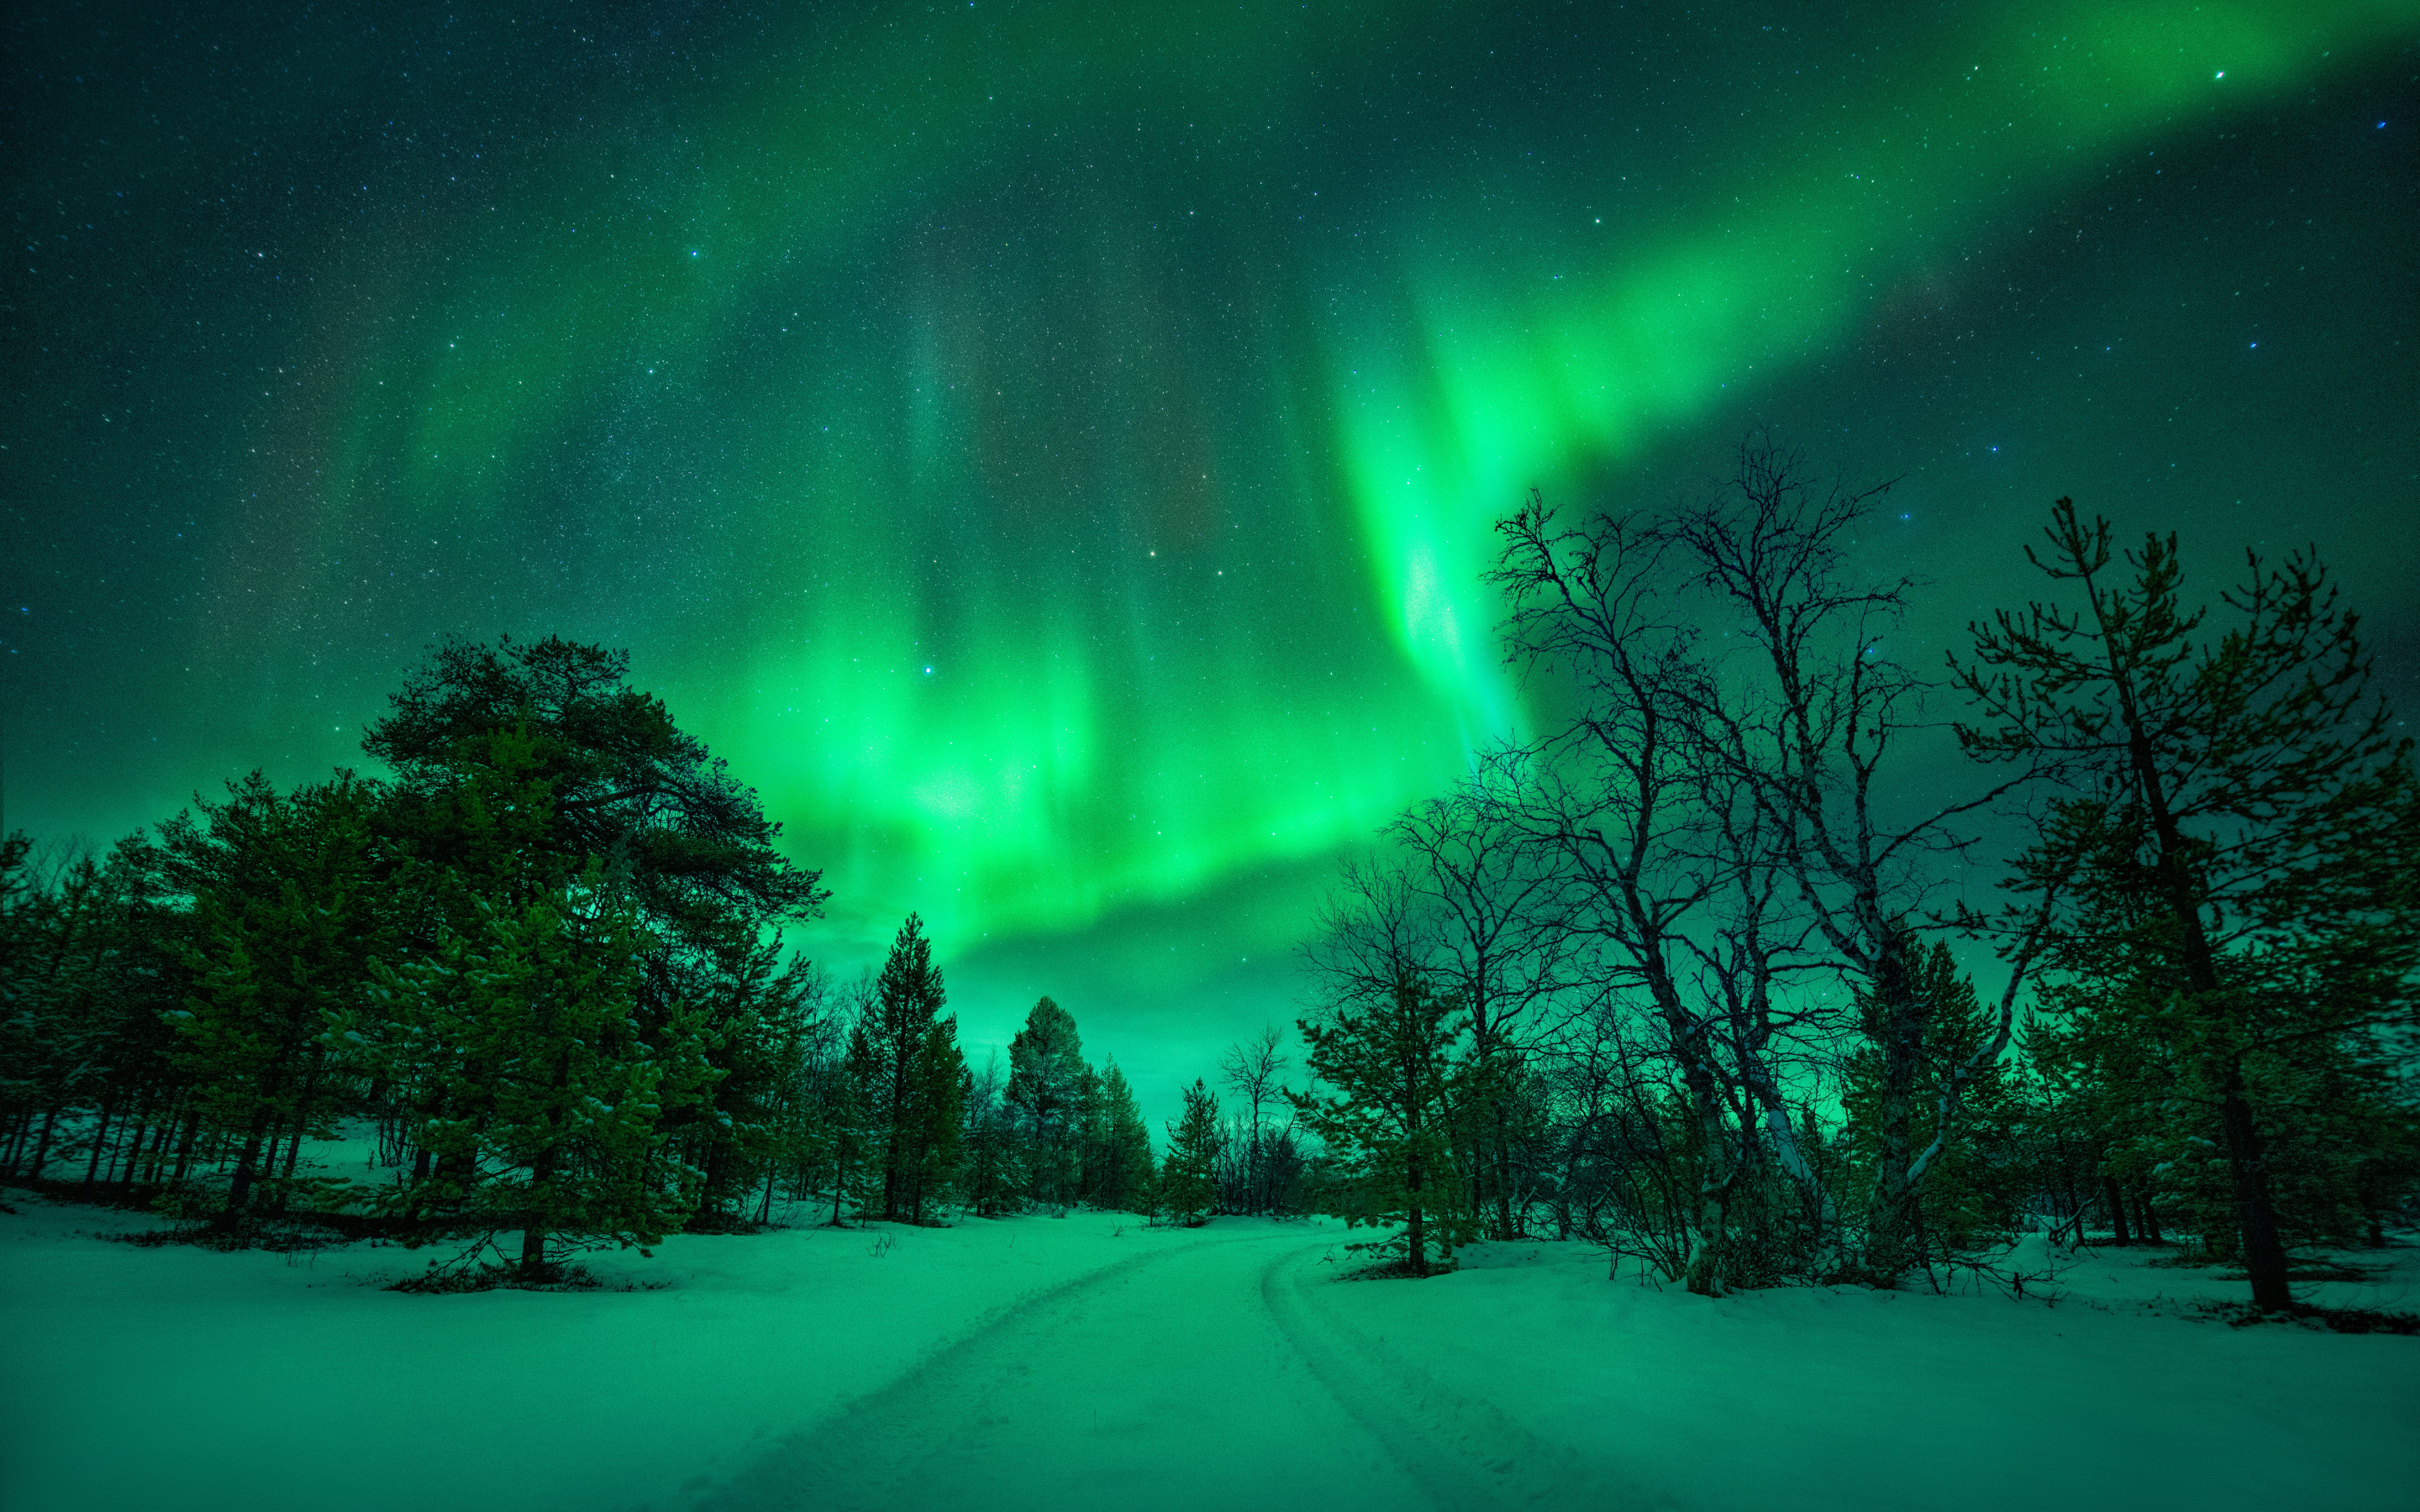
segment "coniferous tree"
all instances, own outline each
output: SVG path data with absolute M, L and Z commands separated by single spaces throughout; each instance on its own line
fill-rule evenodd
M 1110 1120 L 1104 1078 L 1088 1064 L 1082 1066 L 1069 1123 L 1074 1179 L 1071 1191 L 1076 1201 L 1100 1207 L 1101 1192 L 1107 1180 L 1110 1148 Z
M 931 1183 L 928 1164 L 935 1135 L 932 1078 L 939 1074 L 939 1054 L 930 1043 L 946 995 L 941 971 L 932 961 L 930 944 L 918 915 L 910 914 L 898 933 L 877 980 L 869 1011 L 859 1026 L 867 1045 L 865 1090 L 885 1220 L 909 1220 Z
M 824 898 L 817 872 L 794 867 L 775 848 L 780 827 L 765 819 L 759 800 L 693 737 L 680 731 L 661 701 L 628 686 L 628 654 L 550 637 L 531 643 L 446 641 L 411 676 L 365 738 L 365 751 L 396 768 L 407 797 L 441 795 L 458 782 L 463 751 L 478 752 L 499 732 L 520 729 L 529 740 L 533 771 L 552 797 L 543 828 L 527 842 L 556 856 L 574 873 L 587 857 L 613 858 L 641 922 L 665 945 L 713 944 L 728 938 L 735 917 L 752 924 L 816 917 Z M 408 803 L 397 822 L 431 862 L 452 860 L 455 841 L 442 823 L 424 827 Z
M 962 1155 L 965 1089 L 969 1077 L 964 1057 L 956 1041 L 956 1021 L 954 1015 L 938 1020 L 927 1027 L 916 1059 L 903 1168 L 908 1186 L 908 1219 L 916 1223 L 925 1222 L 927 1204 L 938 1204 L 957 1178 Z
M 826 1114 L 829 1137 L 825 1176 L 829 1179 L 831 1208 L 830 1227 L 843 1227 L 845 1207 L 853 1206 L 861 1213 L 869 1210 L 882 1190 L 888 1138 L 883 1095 L 885 1060 L 869 1030 L 872 997 L 867 995 L 849 1031 L 842 1073 L 835 1084 Z
M 1307 1124 L 1344 1164 L 1356 1182 L 1357 1196 L 1349 1222 L 1404 1226 L 1401 1242 L 1406 1267 L 1415 1277 L 1429 1274 L 1431 1240 L 1449 1261 L 1455 1236 L 1449 1218 L 1454 1184 L 1450 1133 L 1453 1115 L 1454 1049 L 1464 1028 L 1457 1005 L 1437 994 L 1417 972 L 1404 971 L 1382 1001 L 1340 1006 L 1326 1022 L 1302 1022 L 1312 1074 L 1336 1091 L 1289 1093 Z
M 959 1187 L 967 1206 L 978 1217 L 1000 1217 L 1009 1211 L 1021 1187 L 1017 1158 L 1020 1142 L 1014 1114 L 1006 1107 L 1002 1094 L 1005 1080 L 995 1051 L 980 1075 L 970 1074 L 963 1092 L 964 1130 Z
M 520 1271 L 533 1278 L 550 1273 L 549 1240 L 604 1240 L 650 1246 L 677 1227 L 694 1203 L 703 1174 L 671 1158 L 657 1132 L 665 1112 L 702 1099 L 715 1073 L 706 1059 L 702 1017 L 682 1012 L 646 1043 L 637 1015 L 637 958 L 644 946 L 634 922 L 593 867 L 566 887 L 539 894 L 513 914 L 491 910 L 475 930 L 450 936 L 434 956 L 381 972 L 385 1006 L 408 1044 L 438 1048 L 445 1114 L 423 1123 L 416 1138 L 439 1157 L 429 1180 L 397 1189 L 389 1206 L 477 1231 L 521 1228 Z
M 1976 628 L 1976 660 L 1961 673 L 1982 716 L 1958 733 L 1973 755 L 2052 764 L 2070 785 L 2042 840 L 2022 861 L 2026 887 L 2077 878 L 2051 965 L 2099 987 L 2102 1011 L 2121 1016 L 2172 1070 L 2176 1094 L 2202 1108 L 2226 1154 L 2238 1237 L 2257 1307 L 2292 1305 L 2273 1166 L 2279 1129 L 2300 1119 L 2293 1089 L 2361 1057 L 2386 1026 L 2409 1023 L 2420 930 L 2409 879 L 2420 866 L 2420 818 L 2407 741 L 2367 690 L 2369 661 L 2316 559 L 2300 554 L 2274 567 L 2252 559 L 2247 579 L 2225 598 L 2235 623 L 2214 640 L 2202 631 L 2206 612 L 2186 608 L 2175 537 L 2151 536 L 2117 569 L 2106 520 L 2085 524 L 2066 498 L 2054 506 L 2049 554 L 2033 559 L 2054 581 L 2075 584 L 2084 603 L 2074 609 L 2039 603 Z
M 1102 1077 L 1102 1102 L 1106 1108 L 1109 1129 L 1103 1178 L 1095 1199 L 1101 1207 L 1116 1211 L 1149 1211 L 1154 1199 L 1155 1169 L 1148 1130 L 1130 1085 L 1111 1057 Z
M 370 794 L 349 777 L 280 795 L 256 772 L 219 805 L 203 805 L 203 822 L 181 819 L 164 826 L 163 842 L 192 884 L 202 931 L 187 963 L 196 987 L 184 1007 L 174 1011 L 190 1076 L 201 1088 L 206 1123 L 233 1136 L 236 1159 L 216 1224 L 231 1227 L 245 1215 L 256 1181 L 275 1172 L 274 1153 L 285 1141 L 333 1134 L 344 1061 L 364 1037 L 353 1027 L 380 931 L 366 894 L 371 878 Z
M 1077 1198 L 1080 1182 L 1080 1123 L 1085 1077 L 1089 1074 L 1074 1018 L 1046 995 L 1038 1000 L 1012 1041 L 1006 1098 L 1024 1124 L 1027 1146 L 1024 1163 L 1032 1200 L 1065 1207 Z
M 1945 946 L 1936 943 L 1918 956 L 1912 991 L 1921 999 L 1921 1041 L 1910 1072 L 1911 1140 L 1923 1167 L 1916 1192 L 1916 1242 L 1919 1257 L 1963 1257 L 2014 1241 L 2030 1191 L 2032 1168 L 2004 1158 L 2016 1123 L 2024 1115 L 2001 1061 L 1987 1055 L 1997 1026 Z M 1850 1163 L 1862 1196 L 1874 1180 L 1875 1125 L 1881 1097 L 1882 1057 L 1869 1039 L 1849 1060 L 1843 1100 L 1848 1125 L 1837 1149 Z
M 1186 1091 L 1183 1117 L 1169 1126 L 1170 1145 L 1158 1187 L 1158 1201 L 1172 1222 L 1193 1227 L 1205 1219 L 1215 1208 L 1218 1195 L 1217 1169 L 1222 1139 L 1217 1100 L 1200 1078 Z

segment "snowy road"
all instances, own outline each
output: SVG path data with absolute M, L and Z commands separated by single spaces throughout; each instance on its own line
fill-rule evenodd
M 1553 1503 L 1594 1509 L 1652 1504 L 1606 1489 L 1571 1453 L 1538 1441 L 1488 1406 L 1435 1386 L 1320 1306 L 1336 1239 L 1297 1230 L 1250 1233 L 1150 1251 L 1025 1301 L 884 1389 L 779 1448 L 698 1504 L 702 1512 L 984 1507 L 988 1512 L 1078 1512 L 1087 1508 L 1496 1508 Z

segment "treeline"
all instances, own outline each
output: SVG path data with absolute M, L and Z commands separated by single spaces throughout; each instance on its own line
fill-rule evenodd
M 1593 1240 L 1700 1292 L 1815 1279 L 1883 1285 L 1992 1257 L 2026 1232 L 2156 1242 L 2182 1235 L 2247 1271 L 2258 1306 L 2287 1307 L 2289 1248 L 2381 1242 L 2420 1191 L 2420 1103 L 2412 1071 L 2420 835 L 2409 739 L 2369 687 L 2370 658 L 2315 559 L 2258 560 L 2210 607 L 2186 595 L 2176 540 L 2153 535 L 2129 554 L 2062 499 L 2033 561 L 2044 596 L 1985 617 L 1948 658 L 1899 638 L 1915 584 L 1890 575 L 1880 494 L 1826 486 L 1788 452 L 1752 441 L 1718 498 L 1660 512 L 1562 519 L 1537 498 L 1500 526 L 1505 654 L 1567 717 L 1541 740 L 1492 755 L 1460 788 L 1401 817 L 1382 860 L 1353 869 L 1311 955 L 1319 1009 L 1302 1023 L 1316 1088 L 1295 1101 L 1338 1164 L 1334 1200 L 1420 1273 L 1469 1241 L 1544 1233 Z M 1992 997 L 1979 999 L 1949 946 L 2000 957 Z
M 448 644 L 407 685 L 364 743 L 395 775 L 378 782 L 348 774 L 283 793 L 256 775 L 105 855 L 42 869 L 21 836 L 0 853 L 0 1177 L 152 1205 L 239 1239 L 270 1216 L 305 1214 L 416 1240 L 463 1240 L 466 1258 L 518 1231 L 520 1270 L 545 1274 L 568 1249 L 763 1222 L 780 1200 L 817 1205 L 834 1223 L 857 1216 L 925 1222 L 950 1203 L 994 1214 L 1033 1203 L 1151 1209 L 1159 1192 L 1148 1134 L 1122 1072 L 1085 1064 L 1072 1018 L 1045 998 L 1015 1043 L 1008 1072 L 970 1073 L 920 920 L 907 919 L 880 972 L 846 985 L 780 954 L 780 926 L 818 915 L 819 877 L 783 859 L 756 798 L 651 698 L 628 687 L 623 655 L 553 639 L 528 644 Z M 358 1174 L 318 1171 L 302 1158 L 311 1142 L 350 1134 L 368 1142 Z

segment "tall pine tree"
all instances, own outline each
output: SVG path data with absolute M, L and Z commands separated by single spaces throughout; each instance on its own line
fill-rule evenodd
M 2317 560 L 2299 554 L 2275 566 L 2252 558 L 2246 579 L 2224 598 L 2233 622 L 2216 637 L 2202 630 L 2207 611 L 2186 607 L 2175 536 L 2151 536 L 2119 566 L 2107 520 L 2081 521 L 2070 499 L 2055 504 L 2046 555 L 2028 554 L 2054 582 L 2073 584 L 2080 607 L 2036 603 L 1975 629 L 1976 660 L 1960 672 L 1982 717 L 1958 734 L 1978 758 L 2039 762 L 2065 778 L 2071 793 L 2023 868 L 2037 889 L 2072 876 L 2074 899 L 2049 965 L 2107 985 L 2102 1000 L 2162 1043 L 2179 1073 L 2176 1093 L 2200 1106 L 2225 1151 L 2241 1246 L 2257 1307 L 2292 1305 L 2271 1163 L 2278 1124 L 2304 1118 L 2288 1090 L 2361 1054 L 2383 1027 L 2411 1021 L 2412 971 L 2420 964 L 2420 910 L 2409 881 L 2420 868 L 2420 821 L 2408 741 L 2368 689 L 2369 660 Z

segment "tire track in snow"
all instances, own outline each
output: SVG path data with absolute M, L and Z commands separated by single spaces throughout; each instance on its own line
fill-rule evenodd
M 894 1381 L 845 1405 L 812 1428 L 790 1435 L 730 1482 L 695 1501 L 696 1512 L 836 1512 L 854 1507 L 908 1507 L 915 1504 L 896 1499 L 894 1489 L 918 1459 L 930 1453 L 930 1434 L 963 1376 L 1001 1349 L 1001 1336 L 1139 1271 L 1164 1263 L 1184 1252 L 1167 1250 L 1138 1255 L 1043 1289 L 986 1315 L 965 1335 L 934 1350 Z
M 1557 1504 L 1580 1512 L 1624 1512 L 1670 1503 L 1613 1493 L 1569 1450 L 1536 1438 L 1491 1405 L 1450 1391 L 1317 1305 L 1301 1273 L 1324 1243 L 1264 1231 L 1151 1250 L 1014 1302 L 896 1379 L 788 1439 L 695 1504 L 699 1512 L 898 1512 L 980 1505 L 992 1512 L 1072 1512 L 1088 1507 L 1347 1512 L 1361 1506 L 1483 1512 Z
M 1315 1378 L 1443 1509 L 1497 1509 L 1558 1505 L 1596 1512 L 1674 1508 L 1670 1496 L 1610 1486 L 1572 1449 L 1537 1437 L 1490 1403 L 1451 1391 L 1385 1345 L 1318 1308 L 1302 1280 L 1299 1256 L 1274 1258 L 1261 1273 L 1261 1301 Z

